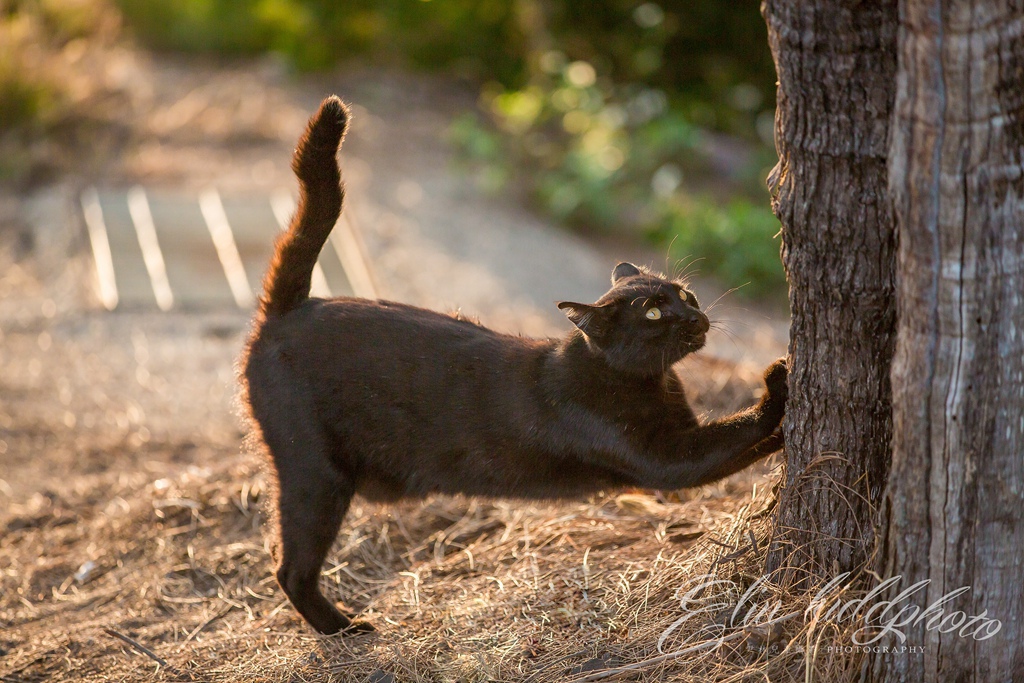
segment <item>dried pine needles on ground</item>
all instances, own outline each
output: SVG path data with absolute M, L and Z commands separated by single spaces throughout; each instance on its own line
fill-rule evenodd
M 377 627 L 375 634 L 350 638 L 317 638 L 298 618 L 276 586 L 259 529 L 261 477 L 244 459 L 215 471 L 194 468 L 173 480 L 141 481 L 142 475 L 111 481 L 111 503 L 74 523 L 62 523 L 69 509 L 80 509 L 89 501 L 42 496 L 6 522 L 7 561 L 0 612 L 8 628 L 0 640 L 4 680 L 183 680 L 212 681 L 369 680 L 392 674 L 396 681 L 739 680 L 754 669 L 776 681 L 803 678 L 808 633 L 802 619 L 783 620 L 775 627 L 707 629 L 724 621 L 716 612 L 697 614 L 672 632 L 669 628 L 688 613 L 679 602 L 704 573 L 736 584 L 729 591 L 732 604 L 760 575 L 771 492 L 746 478 L 677 502 L 631 492 L 575 504 L 527 504 L 446 498 L 388 508 L 357 504 L 328 563 L 324 581 Z M 725 635 L 723 644 L 677 657 L 661 655 L 675 651 Z M 779 595 L 782 617 L 806 606 Z M 77 567 L 70 557 L 95 556 Z
M 532 503 L 446 498 L 386 507 L 356 502 L 323 572 L 329 594 L 340 596 L 378 629 L 374 634 L 349 638 L 319 638 L 303 624 L 277 587 L 261 527 L 264 480 L 257 458 L 199 444 L 198 462 L 156 477 L 147 468 L 110 470 L 46 489 L 0 515 L 4 541 L 0 564 L 0 673 L 5 681 L 75 680 L 260 681 L 448 681 L 741 680 L 752 674 L 774 680 L 803 680 L 808 665 L 834 673 L 847 663 L 830 655 L 806 654 L 824 631 L 800 618 L 783 619 L 773 626 L 721 626 L 726 619 L 714 610 L 688 615 L 680 601 L 704 573 L 734 585 L 715 590 L 731 604 L 759 576 L 769 528 L 772 478 L 766 466 L 711 487 L 682 494 L 627 492 L 574 503 Z M 704 359 L 687 367 L 695 393 L 748 403 L 755 376 L 738 380 L 726 365 Z M 778 595 L 779 617 L 803 610 L 807 599 Z M 148 457 L 173 460 L 175 445 L 147 445 Z M 698 606 L 724 601 L 708 592 Z M 720 636 L 718 645 L 692 648 Z

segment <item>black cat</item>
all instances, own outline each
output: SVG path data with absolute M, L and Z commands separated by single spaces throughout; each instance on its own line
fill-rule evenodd
M 785 361 L 777 361 L 764 374 L 768 391 L 758 405 L 722 420 L 700 424 L 688 404 L 672 364 L 703 346 L 710 323 L 684 285 L 624 262 L 612 272 L 613 287 L 594 304 L 563 302 L 558 305 L 577 328 L 562 340 L 538 340 L 500 334 L 472 322 L 399 303 L 348 298 L 325 300 L 308 298 L 312 267 L 340 212 L 343 197 L 336 153 L 347 127 L 348 111 L 336 96 L 323 101 L 295 151 L 293 168 L 300 182 L 301 200 L 289 230 L 279 241 L 243 364 L 249 404 L 277 476 L 276 498 L 280 537 L 278 581 L 297 610 L 321 634 L 365 627 L 339 612 L 319 591 L 320 569 L 355 493 L 378 502 L 437 493 L 559 499 L 623 486 L 668 489 L 698 486 L 726 477 L 781 447 L 780 426 L 787 396 Z

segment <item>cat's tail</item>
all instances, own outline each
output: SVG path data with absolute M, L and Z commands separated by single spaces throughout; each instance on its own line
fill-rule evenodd
M 273 258 L 264 280 L 264 292 L 260 300 L 260 311 L 265 318 L 283 315 L 298 306 L 308 297 L 312 273 L 319 254 L 341 212 L 344 194 L 336 155 L 347 129 L 350 111 L 336 95 L 324 100 L 309 121 L 306 131 L 299 141 L 292 160 L 292 168 L 299 182 L 300 194 L 298 206 L 287 231 L 278 240 Z

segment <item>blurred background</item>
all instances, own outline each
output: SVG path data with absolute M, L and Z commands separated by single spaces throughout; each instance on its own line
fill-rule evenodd
M 774 71 L 757 2 L 600 0 L 582 3 L 559 0 L 245 0 L 3 0 L 0 4 L 0 179 L 6 192 L 19 194 L 74 177 L 80 185 L 190 187 L 260 191 L 291 186 L 286 159 L 273 145 L 291 144 L 319 95 L 335 91 L 370 114 L 356 117 L 355 141 L 370 162 L 388 155 L 435 153 L 434 168 L 449 174 L 456 189 L 509 200 L 545 223 L 570 230 L 592 242 L 623 244 L 661 258 L 660 268 L 698 259 L 691 270 L 718 280 L 723 290 L 739 286 L 738 298 L 784 302 L 784 278 L 778 255 L 778 223 L 769 211 L 764 179 L 773 163 Z M 415 177 L 397 192 L 398 206 L 416 204 L 425 190 Z M 394 140 L 408 130 L 407 122 L 420 126 L 433 149 L 412 148 L 421 140 Z M 393 127 L 383 145 L 372 146 L 374 117 Z M 348 170 L 358 185 L 359 164 Z

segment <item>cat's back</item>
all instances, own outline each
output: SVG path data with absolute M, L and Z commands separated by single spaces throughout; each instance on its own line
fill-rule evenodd
M 368 342 L 373 345 L 400 346 L 414 338 L 424 342 L 440 340 L 450 343 L 462 341 L 488 344 L 530 347 L 535 340 L 499 333 L 457 313 L 447 314 L 398 302 L 345 297 L 329 299 L 310 299 L 294 311 L 276 322 L 286 338 L 298 335 L 311 335 L 315 338 L 327 337 L 332 340 L 346 339 L 357 343 Z
M 553 347 L 554 341 L 532 339 L 499 333 L 456 314 L 445 314 L 398 302 L 343 297 L 332 299 L 311 299 L 284 316 L 266 321 L 258 334 L 260 344 L 295 360 L 297 367 L 313 368 L 315 373 L 344 372 L 349 375 L 369 373 L 402 374 L 427 367 L 457 369 L 478 368 L 530 364 Z

